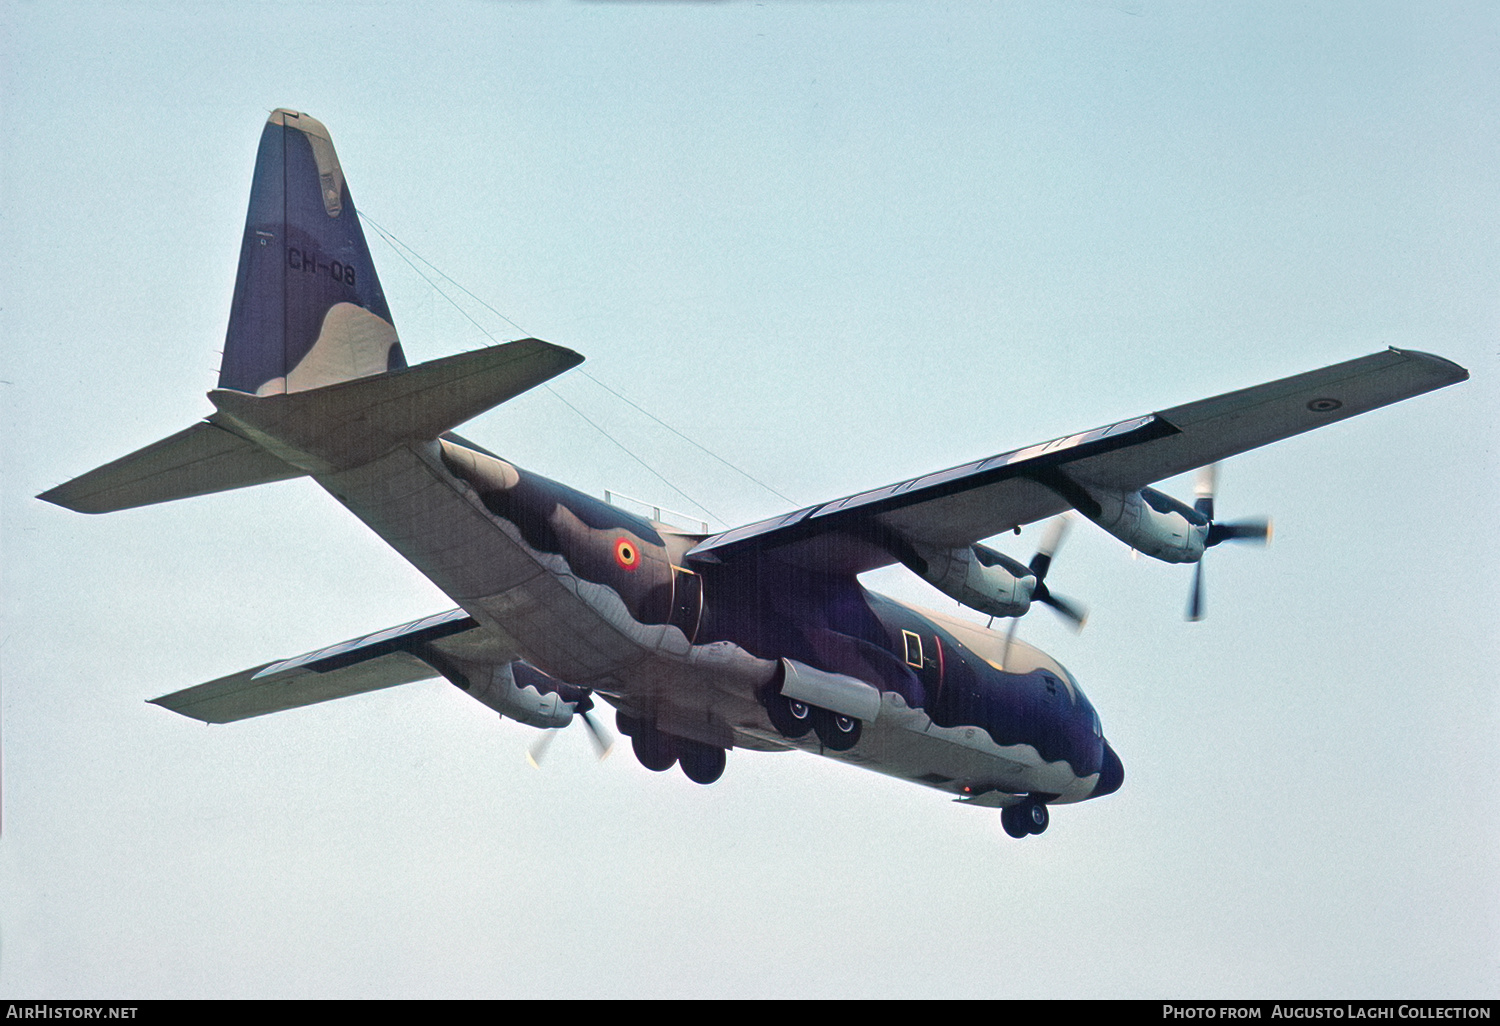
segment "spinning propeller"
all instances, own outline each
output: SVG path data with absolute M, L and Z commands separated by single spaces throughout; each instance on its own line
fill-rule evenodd
M 593 702 L 589 692 L 585 691 L 575 705 L 575 717 L 581 720 L 588 731 L 600 761 L 606 758 L 612 750 L 614 740 L 589 712 L 593 707 Z M 530 748 L 527 754 L 528 762 L 535 768 L 540 768 L 540 764 L 552 740 L 563 728 L 551 728 L 543 731 L 542 737 Z
M 1262 518 L 1225 523 L 1215 522 L 1214 515 L 1218 463 L 1200 469 L 1196 484 L 1194 509 L 1209 521 L 1204 551 L 1225 541 L 1244 541 L 1264 545 L 1269 542 L 1272 532 L 1270 519 Z M 1186 619 L 1196 622 L 1203 618 L 1203 558 L 1200 557 L 1195 566 L 1193 583 Z
M 1036 578 L 1036 584 L 1032 593 L 1032 600 L 1049 606 L 1071 625 L 1075 631 L 1081 630 L 1088 615 L 1083 607 L 1050 591 L 1044 582 L 1056 552 L 1071 523 L 1071 516 L 1064 515 L 1054 519 L 1043 541 L 1029 563 L 1029 568 Z
M 1033 602 L 1041 602 L 1054 610 L 1076 631 L 1081 631 L 1087 618 L 1087 611 L 1081 605 L 1052 593 L 1044 583 L 1056 553 L 1071 524 L 1072 516 L 1065 514 L 1054 519 L 1040 546 L 1028 564 L 1028 568 L 1037 580 L 1031 595 Z M 1009 626 L 1001 659 L 1002 668 L 1006 665 L 1009 651 L 1020 617 L 1013 617 Z

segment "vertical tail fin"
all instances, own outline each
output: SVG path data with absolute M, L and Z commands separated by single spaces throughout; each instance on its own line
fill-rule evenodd
M 431 361 L 403 375 L 388 374 L 407 366 L 339 163 L 324 125 L 305 115 L 279 109 L 270 116 L 260 142 L 218 389 L 209 395 L 219 410 L 213 417 L 43 493 L 39 498 L 80 512 L 101 513 L 292 478 L 320 467 L 355 465 L 409 439 L 430 439 L 580 363 L 581 355 L 532 338 Z M 312 394 L 302 394 L 356 380 L 361 382 Z
M 405 359 L 343 173 L 326 127 L 307 115 L 279 108 L 270 117 L 261 136 L 218 388 L 262 395 L 301 391 L 406 367 Z

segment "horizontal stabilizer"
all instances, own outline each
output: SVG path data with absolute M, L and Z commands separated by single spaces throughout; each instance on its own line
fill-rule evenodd
M 41 494 L 39 498 L 82 513 L 104 513 L 292 478 L 306 472 L 283 461 L 253 442 L 205 421 L 118 459 Z
M 226 723 L 436 677 L 440 673 L 414 653 L 426 646 L 482 628 L 460 608 L 280 662 L 265 664 L 151 700 L 153 704 L 207 723 Z
M 411 367 L 300 392 L 261 396 L 220 389 L 208 394 L 219 411 L 210 419 L 216 423 L 229 422 L 283 459 L 316 474 L 361 465 L 407 441 L 434 439 L 468 420 L 531 389 L 583 361 L 578 353 L 537 339 L 525 339 L 439 359 Z

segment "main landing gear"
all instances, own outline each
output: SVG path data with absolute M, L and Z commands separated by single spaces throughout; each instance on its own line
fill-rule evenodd
M 725 749 L 684 739 L 675 739 L 674 743 L 677 748 L 678 762 L 685 775 L 695 783 L 707 785 L 713 783 L 719 779 L 725 769 L 727 756 Z
M 712 784 L 720 778 L 726 766 L 727 754 L 723 748 L 665 734 L 649 723 L 624 716 L 617 716 L 619 730 L 631 737 L 632 748 L 639 762 L 652 772 L 665 772 L 675 764 L 680 766 L 689 779 L 700 784 Z
M 789 739 L 800 739 L 813 730 L 825 748 L 834 751 L 846 751 L 854 747 L 861 735 L 862 725 L 858 719 L 816 707 L 776 692 L 768 692 L 763 699 L 769 719 L 778 732 Z
M 1039 834 L 1045 831 L 1050 821 L 1047 804 L 1035 799 L 1027 799 L 1021 803 L 1003 808 L 1001 812 L 1002 827 L 1010 837 L 1019 839 L 1031 834 Z

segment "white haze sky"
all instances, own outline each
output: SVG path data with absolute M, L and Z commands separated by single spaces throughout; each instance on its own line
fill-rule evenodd
M 0 415 L 4 422 L 0 994 L 26 998 L 239 996 L 1474 997 L 1500 989 L 1496 664 L 1496 373 L 1500 368 L 1500 16 L 1494 3 L 765 3 L 1 4 Z M 1057 811 L 1046 835 L 1013 843 L 992 812 L 961 808 L 922 788 L 805 755 L 737 753 L 713 788 L 642 770 L 624 747 L 597 763 L 580 728 L 558 737 L 539 773 L 523 757 L 536 735 L 436 681 L 215 729 L 144 704 L 159 694 L 449 607 L 450 602 L 308 481 L 90 518 L 35 501 L 35 493 L 184 427 L 209 412 L 260 126 L 277 105 L 309 111 L 330 127 L 359 208 L 518 325 L 465 301 L 481 332 L 378 239 L 371 242 L 409 358 L 421 361 L 526 333 L 579 350 L 587 370 L 801 505 L 1396 345 L 1441 353 L 1472 370 L 1469 383 L 1232 460 L 1220 478 L 1223 515 L 1272 514 L 1279 534 L 1269 550 L 1225 546 L 1209 558 L 1206 623 L 1182 622 L 1191 571 L 1140 560 L 1087 524 L 1074 530 L 1049 583 L 1092 608 L 1077 638 L 1040 611 L 1020 628 L 1080 678 L 1127 768 L 1121 792 Z M 672 436 L 576 372 L 470 424 L 465 433 L 528 468 L 595 493 L 611 488 L 734 524 L 783 511 L 787 504 Z M 900 571 L 870 584 L 947 611 L 953 604 Z M 576 405 L 693 498 L 673 492 L 559 401 Z M 1038 528 L 1003 546 L 1028 559 Z

